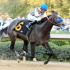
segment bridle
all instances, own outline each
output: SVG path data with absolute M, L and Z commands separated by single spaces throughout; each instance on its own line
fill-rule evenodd
M 55 18 L 51 16 L 49 17 L 47 17 L 47 21 L 52 24 L 54 25 L 56 23 L 55 20 L 57 18 Z

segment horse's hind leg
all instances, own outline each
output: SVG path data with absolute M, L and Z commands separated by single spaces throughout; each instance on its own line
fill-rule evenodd
M 12 33 L 9 33 L 9 36 L 11 41 L 10 50 L 15 53 L 15 54 L 18 59 L 20 56 L 18 52 L 16 51 L 14 45 L 15 47 L 16 37 L 17 37 L 16 34 L 15 35 L 13 31 Z
M 27 56 L 28 52 L 28 40 L 24 40 L 24 43 L 21 54 L 19 55 L 23 56 Z
M 20 55 L 21 55 L 21 58 L 22 56 L 24 61 L 27 60 L 28 60 L 28 44 L 29 44 L 28 40 L 24 40 L 24 42 L 23 49 L 21 50 L 23 50 Z
M 11 33 L 9 33 L 10 41 L 11 41 L 10 50 L 14 50 L 15 40 L 16 42 L 16 37 L 13 32 Z

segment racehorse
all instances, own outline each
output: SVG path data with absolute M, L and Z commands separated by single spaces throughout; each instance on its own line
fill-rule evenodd
M 28 36 L 24 34 L 14 30 L 15 26 L 16 28 L 17 23 L 24 22 L 23 20 L 13 21 L 11 24 L 8 28 L 8 34 L 10 38 L 11 42 L 10 49 L 13 50 L 14 50 L 14 46 L 15 44 L 16 38 L 19 38 L 23 40 L 24 41 L 23 50 L 27 52 L 25 53 L 28 53 L 28 48 L 27 50 L 28 46 L 29 41 L 30 42 L 31 48 L 31 58 L 33 59 L 35 56 L 35 46 L 37 45 L 41 45 L 47 50 L 48 48 L 49 52 L 48 54 L 49 56 L 46 62 L 45 63 L 45 64 L 48 63 L 48 62 L 52 55 L 54 55 L 54 54 L 48 42 L 50 38 L 50 33 L 53 26 L 53 25 L 61 27 L 59 26 L 63 26 L 61 25 L 64 24 L 56 21 L 59 17 L 57 13 L 54 14 L 51 14 L 49 17 L 49 21 L 46 17 L 42 19 L 40 19 L 42 20 L 38 22 L 41 24 L 37 24 L 33 25 L 33 30 L 31 32 L 29 36 Z

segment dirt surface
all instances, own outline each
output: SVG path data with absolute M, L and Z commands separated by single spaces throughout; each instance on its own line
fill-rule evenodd
M 46 65 L 43 64 L 43 62 L 33 62 L 27 61 L 23 61 L 19 63 L 17 61 L 11 60 L 0 60 L 0 70 L 70 70 L 70 63 L 66 63 L 54 62 L 50 62 Z

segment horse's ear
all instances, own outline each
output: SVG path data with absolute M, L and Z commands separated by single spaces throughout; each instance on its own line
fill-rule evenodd
M 53 14 L 57 14 L 59 13 L 53 10 L 50 12 Z

